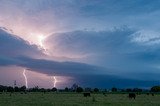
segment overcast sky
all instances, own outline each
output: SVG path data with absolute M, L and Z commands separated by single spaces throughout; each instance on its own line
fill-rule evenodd
M 29 87 L 37 86 L 48 88 L 54 87 L 55 82 L 57 88 L 70 87 L 74 82 L 85 87 L 110 87 L 114 86 L 123 87 L 127 87 L 131 86 L 138 87 L 146 87 L 154 85 L 158 83 L 160 79 L 159 77 L 160 73 L 160 27 L 159 23 L 160 19 L 160 0 L 89 0 L 0 0 L 0 84 L 7 85 L 13 85 L 14 80 L 17 80 L 17 86 L 26 85 L 25 80 L 23 75 L 23 71 L 26 70 L 26 74 Z

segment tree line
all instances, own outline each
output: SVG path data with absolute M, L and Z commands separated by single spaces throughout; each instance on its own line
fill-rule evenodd
M 133 88 L 119 89 L 115 87 L 114 87 L 110 89 L 106 89 L 92 88 L 83 88 L 77 85 L 74 85 L 70 88 L 67 87 L 63 89 L 59 89 L 55 88 L 56 87 L 45 89 L 47 88 L 40 88 L 37 86 L 36 86 L 32 88 L 28 88 L 27 90 L 26 86 L 22 86 L 20 87 L 16 86 L 14 87 L 10 86 L 6 86 L 0 85 L 0 92 L 58 92 L 56 91 L 61 92 L 78 92 L 76 93 L 85 92 L 95 92 L 93 93 L 102 92 L 146 92 L 144 91 L 149 92 L 160 92 L 160 86 L 154 86 L 147 90 L 142 89 L 138 88 Z

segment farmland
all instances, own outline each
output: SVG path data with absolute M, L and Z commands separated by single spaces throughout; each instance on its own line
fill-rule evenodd
M 145 94 L 137 95 L 135 101 L 134 99 L 130 99 L 126 96 L 128 96 L 128 94 L 106 94 L 106 96 L 105 96 L 101 93 L 91 94 L 91 97 L 83 97 L 83 94 L 81 93 L 55 93 L 49 92 L 45 93 L 37 92 L 24 94 L 24 93 L 22 94 L 18 92 L 16 93 L 11 93 L 13 94 L 7 93 L 1 93 L 0 96 L 0 106 L 159 106 L 160 104 L 160 95 L 158 94 L 154 95 L 154 96 Z

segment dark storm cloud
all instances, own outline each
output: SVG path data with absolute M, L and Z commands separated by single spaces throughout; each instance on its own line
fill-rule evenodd
M 11 58 L 7 56 L 4 56 L 0 55 L 0 66 L 5 66 L 14 65 L 18 63 L 18 60 L 16 59 Z
M 31 45 L 22 39 L 13 35 L 0 30 L 0 66 L 14 65 L 24 67 L 30 70 L 44 73 L 49 75 L 56 74 L 61 74 L 74 76 L 81 81 L 87 81 L 92 80 L 92 83 L 96 82 L 96 84 L 103 81 L 109 83 L 107 74 L 112 72 L 118 75 L 124 75 L 128 77 L 140 77 L 144 75 L 143 79 L 148 79 L 151 74 L 154 79 L 155 74 L 159 75 L 160 63 L 159 59 L 160 57 L 159 48 L 160 40 L 159 26 L 160 8 L 160 0 L 133 0 L 135 1 L 127 0 L 57 0 L 0 0 L 0 25 L 11 29 L 14 33 L 20 34 L 21 38 L 26 38 L 28 34 L 36 32 L 44 33 L 44 35 L 53 32 L 60 32 L 62 33 L 53 34 L 49 36 L 45 43 L 48 50 L 51 54 L 65 57 L 72 58 L 72 62 L 60 62 L 36 58 L 42 58 L 43 53 L 35 45 Z M 131 29 L 126 27 L 108 31 L 105 29 L 110 29 L 115 26 L 119 27 L 119 26 L 123 25 L 131 26 Z M 104 74 L 107 76 L 100 76 L 97 74 Z M 142 73 L 147 73 L 151 73 L 147 75 Z M 137 30 L 132 30 L 133 27 Z M 87 29 L 94 29 L 91 31 Z M 93 81 L 92 78 L 96 78 Z M 114 81 L 118 82 L 119 80 Z
M 39 56 L 37 55 L 41 56 L 39 55 L 43 56 L 44 54 L 43 55 L 42 50 L 38 49 L 39 48 L 35 45 L 30 45 L 29 42 L 26 41 L 22 39 L 17 36 L 10 34 L 5 31 L 1 29 L 0 30 L 0 55 L 2 56 L 15 57 L 20 55 L 31 56 L 37 56 L 35 55 Z
M 156 65 L 160 64 L 159 57 L 160 59 L 159 50 L 159 46 L 157 46 L 159 41 L 158 37 L 154 39 L 155 44 L 151 42 L 153 42 L 153 38 L 149 38 L 139 37 L 141 35 L 137 35 L 138 30 L 134 30 L 127 27 L 123 27 L 119 28 L 116 28 L 110 31 L 77 31 L 62 33 L 53 34 L 47 38 L 45 43 L 49 46 L 52 53 L 54 54 L 58 54 L 62 56 L 66 56 L 70 57 L 71 56 L 80 57 L 79 61 L 104 67 L 108 69 L 110 67 L 111 71 L 119 75 L 123 75 L 126 73 L 130 73 L 143 72 L 141 73 L 154 72 L 159 73 L 158 68 L 157 70 Z M 144 39 L 147 39 L 147 43 L 142 41 L 144 41 Z M 135 38 L 139 40 L 135 40 L 135 39 Z
M 152 79 L 144 80 L 136 78 L 138 79 L 135 79 L 122 77 L 111 75 L 82 75 L 84 76 L 78 75 L 80 76 L 76 76 L 77 81 L 76 79 L 76 81 L 81 85 L 85 87 L 96 87 L 98 86 L 102 88 L 110 88 L 114 87 L 123 88 L 127 88 L 131 87 L 132 88 L 136 86 L 137 87 L 145 87 L 143 88 L 147 87 L 147 88 L 151 86 L 157 85 L 159 82 L 159 81 Z M 145 73 L 143 73 L 143 74 L 146 78 Z M 158 73 L 157 77 L 159 75 Z M 149 74 L 148 78 L 150 76 Z M 155 77 L 155 74 L 154 75 Z
M 27 42 L 14 35 L 12 35 L 8 33 L 3 30 L 0 30 L 0 46 L 1 44 L 0 51 L 0 66 L 7 66 L 12 65 L 24 67 L 30 70 L 39 72 L 50 75 L 54 74 L 61 75 L 72 75 L 73 73 L 73 76 L 77 74 L 98 74 L 100 70 L 101 71 L 104 71 L 104 69 L 99 67 L 82 63 L 70 62 L 61 62 L 53 61 L 42 59 L 34 59 L 33 57 L 39 56 L 43 56 L 43 54 L 41 50 L 39 50 L 37 46 L 33 45 L 31 45 Z
M 36 59 L 25 57 L 18 57 L 19 60 L 24 61 L 20 64 L 16 64 L 23 67 L 25 67 L 29 70 L 35 71 L 50 75 L 62 75 L 71 76 L 86 75 L 91 74 L 95 75 L 97 74 L 101 74 L 101 72 L 106 71 L 107 71 L 107 70 L 101 67 L 96 66 L 83 63 L 73 62 L 65 61 L 67 62 L 62 62 L 52 61 L 41 59 Z
M 130 41 L 131 39 L 131 35 L 135 33 L 136 31 L 130 29 L 124 26 L 125 27 L 117 28 L 116 28 L 110 31 L 86 31 L 80 30 L 82 31 L 76 31 L 63 33 L 59 33 L 51 35 L 46 39 L 44 43 L 49 46 L 50 49 L 56 53 L 56 52 L 61 54 L 62 53 L 64 52 L 64 55 L 68 53 L 73 55 L 76 54 L 87 54 L 87 53 L 91 54 L 106 53 L 104 54 L 115 52 L 125 52 L 129 51 L 128 48 L 131 48 L 132 45 Z M 130 45 L 129 47 L 127 46 Z
M 15 36 L 8 33 L 3 30 L 0 31 L 0 44 L 2 45 L 0 48 L 1 52 L 0 53 L 0 66 L 9 66 L 13 65 L 14 66 L 23 67 L 29 70 L 34 71 L 45 74 L 49 76 L 55 75 L 60 76 L 69 76 L 75 78 L 74 81 L 84 86 L 88 86 L 95 87 L 97 86 L 102 87 L 111 87 L 115 85 L 118 87 L 132 87 L 133 85 L 146 87 L 151 86 L 158 83 L 155 81 L 148 81 L 158 78 L 153 77 L 149 79 L 145 79 L 150 75 L 143 74 L 143 78 L 135 79 L 130 77 L 130 73 L 126 75 L 130 78 L 121 77 L 119 73 L 123 73 L 123 68 L 125 70 L 126 64 L 129 69 L 131 63 L 134 67 L 133 70 L 141 69 L 145 70 L 146 68 L 142 63 L 147 60 L 152 62 L 150 63 L 154 63 L 156 61 L 151 57 L 158 57 L 160 56 L 153 51 L 150 56 L 148 52 L 144 52 L 141 49 L 141 53 L 137 52 L 139 49 L 130 53 L 130 48 L 128 44 L 136 46 L 139 45 L 131 42 L 131 35 L 137 32 L 126 28 L 120 28 L 122 29 L 117 29 L 110 31 L 91 32 L 85 31 L 77 31 L 66 33 L 59 34 L 56 36 L 50 36 L 47 40 L 48 44 L 52 44 L 51 42 L 57 43 L 59 49 L 63 49 L 68 48 L 69 53 L 74 54 L 78 53 L 78 55 L 82 55 L 85 53 L 95 53 L 95 59 L 96 55 L 100 55 L 105 56 L 106 54 L 105 52 L 111 53 L 113 55 L 117 55 L 117 57 L 103 58 L 98 58 L 105 61 L 108 60 L 112 64 L 116 64 L 123 65 L 118 70 L 113 67 L 109 68 L 108 69 L 107 62 L 104 68 L 97 65 L 92 65 L 84 63 L 67 61 L 65 62 L 60 62 L 51 60 L 41 59 L 37 59 L 33 58 L 33 55 L 42 55 L 42 51 L 35 46 L 31 45 L 25 41 Z M 148 67 L 149 70 L 157 69 Z M 143 62 L 138 62 L 138 66 L 136 62 L 141 60 Z M 132 60 L 128 60 L 132 58 L 130 57 L 134 58 Z M 84 53 L 79 52 L 82 50 Z M 156 63 L 159 63 L 158 59 Z M 113 73 L 114 70 L 117 73 Z M 119 85 L 118 83 L 124 83 Z M 123 61 L 125 63 L 120 63 Z M 138 74 L 137 76 L 142 76 Z M 155 76 L 154 74 L 151 75 Z M 130 55 L 125 55 L 128 54 Z

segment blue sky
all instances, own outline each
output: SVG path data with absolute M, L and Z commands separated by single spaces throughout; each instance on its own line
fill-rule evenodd
M 57 80 L 57 87 L 61 88 L 62 87 L 69 86 L 74 83 L 77 83 L 83 86 L 88 86 L 109 87 L 117 85 L 115 84 L 123 83 L 118 87 L 138 86 L 145 87 L 157 84 L 159 80 L 160 68 L 159 54 L 160 46 L 159 15 L 160 17 L 160 1 L 158 0 L 151 1 L 151 0 L 88 0 L 33 0 L 0 0 L 0 28 L 1 26 L 0 35 L 0 76 L 4 75 L 7 77 L 1 77 L 1 84 L 12 85 L 14 80 L 18 80 L 20 85 L 24 85 L 25 83 L 22 73 L 24 69 L 26 69 L 30 87 L 38 85 L 42 87 L 53 87 L 51 76 L 56 76 Z M 15 75 L 12 78 L 10 75 L 11 73 Z M 11 71 L 12 66 L 14 70 Z M 35 72 L 35 75 L 31 74 Z

